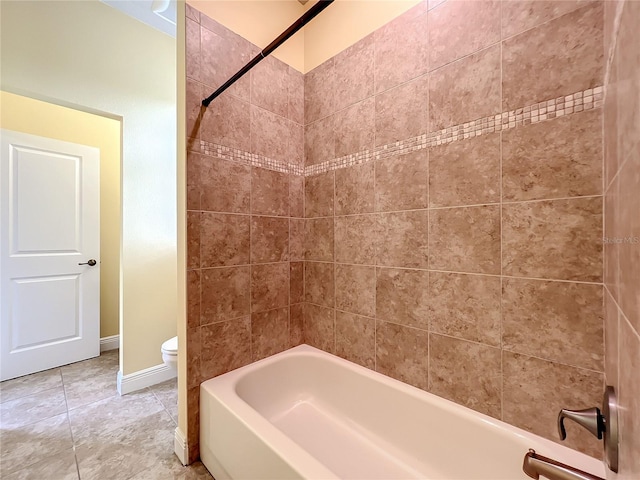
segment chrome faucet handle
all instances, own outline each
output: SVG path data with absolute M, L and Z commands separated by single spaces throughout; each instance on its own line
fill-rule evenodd
M 562 409 L 558 415 L 558 428 L 560 439 L 565 441 L 566 437 L 566 432 L 564 424 L 564 418 L 572 420 L 586 429 L 599 439 L 603 439 L 603 434 L 605 430 L 604 422 L 604 418 L 599 408 L 595 407 L 589 409 L 575 410 Z

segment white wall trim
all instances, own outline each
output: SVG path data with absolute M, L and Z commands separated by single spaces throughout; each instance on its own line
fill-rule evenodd
M 120 341 L 119 335 L 114 335 L 100 338 L 100 353 L 112 350 L 119 349 L 119 345 Z
M 174 452 L 179 459 L 183 465 L 187 466 L 188 452 L 188 446 L 184 435 L 178 427 L 176 427 L 174 433 Z
M 123 376 L 120 369 L 117 375 L 117 388 L 120 395 L 124 395 L 165 381 L 177 377 L 177 371 L 169 367 L 165 364 L 161 364 Z

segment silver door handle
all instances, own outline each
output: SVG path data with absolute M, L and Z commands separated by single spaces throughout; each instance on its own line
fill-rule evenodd
M 91 259 L 84 263 L 78 263 L 78 265 L 84 265 L 95 266 L 97 263 L 95 259 Z

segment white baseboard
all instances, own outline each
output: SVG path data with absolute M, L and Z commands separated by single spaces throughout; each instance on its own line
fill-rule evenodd
M 119 344 L 120 342 L 119 335 L 114 335 L 100 338 L 100 353 L 112 350 L 119 349 Z
M 118 371 L 117 378 L 117 388 L 120 395 L 124 395 L 165 381 L 176 377 L 177 373 L 176 370 L 169 367 L 165 364 L 155 366 L 126 375 L 122 375 L 122 371 Z
M 188 446 L 185 438 L 183 434 L 177 426 L 174 432 L 174 452 L 179 459 L 182 464 L 186 466 L 188 458 Z

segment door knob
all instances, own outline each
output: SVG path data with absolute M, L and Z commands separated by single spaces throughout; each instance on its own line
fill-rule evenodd
M 84 263 L 78 263 L 78 265 L 84 265 L 95 266 L 97 263 L 95 259 L 91 259 Z

